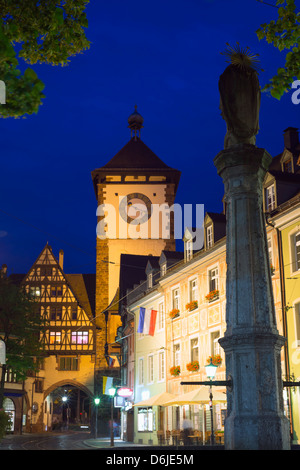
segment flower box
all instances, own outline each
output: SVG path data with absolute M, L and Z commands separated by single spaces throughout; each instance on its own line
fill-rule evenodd
M 209 362 L 212 361 L 212 364 L 219 366 L 222 364 L 222 359 L 220 355 L 212 355 L 214 356 L 209 356 L 208 360 L 207 358 L 207 363 L 211 363 Z
M 180 311 L 178 310 L 180 309 L 174 309 L 170 311 L 169 314 L 170 318 L 173 319 L 179 316 Z
M 197 371 L 199 370 L 200 366 L 199 367 L 199 362 L 197 361 L 193 361 L 189 363 L 188 363 L 186 367 L 187 367 L 187 370 L 192 372 Z
M 181 371 L 180 368 L 180 366 L 174 366 L 170 368 L 170 374 L 173 376 L 179 376 Z
M 207 301 L 211 302 L 219 298 L 219 290 L 212 290 L 210 293 L 205 296 L 206 300 L 209 300 Z
M 186 303 L 186 308 L 187 310 L 191 311 L 198 308 L 198 301 L 193 301 L 189 302 L 187 305 Z

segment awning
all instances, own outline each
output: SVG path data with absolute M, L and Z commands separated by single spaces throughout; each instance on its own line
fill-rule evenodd
M 169 392 L 164 392 L 157 395 L 153 396 L 148 399 L 135 404 L 132 406 L 163 406 L 164 403 L 176 397 L 176 395 L 168 393 Z
M 210 393 L 209 387 L 204 387 L 204 386 L 197 389 L 187 393 L 179 395 L 174 398 L 170 400 L 166 400 L 161 406 L 178 406 L 185 405 L 202 404 L 209 403 L 210 399 L 209 397 Z M 214 386 L 212 390 L 213 398 L 213 403 L 219 403 L 227 401 L 226 394 L 219 390 L 216 390 Z

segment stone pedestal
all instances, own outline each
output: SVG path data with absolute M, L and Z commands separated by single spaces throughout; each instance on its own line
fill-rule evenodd
M 232 388 L 227 390 L 227 417 L 225 421 L 225 449 L 250 450 L 290 449 L 289 423 L 283 412 L 283 402 L 280 352 L 285 340 L 277 331 L 268 253 L 262 196 L 262 187 L 265 174 L 271 161 L 270 155 L 264 150 L 249 144 L 240 144 L 220 152 L 213 160 L 218 172 L 222 178 L 225 186 L 227 258 L 226 302 L 226 332 L 220 343 L 225 352 L 227 378 L 232 378 Z

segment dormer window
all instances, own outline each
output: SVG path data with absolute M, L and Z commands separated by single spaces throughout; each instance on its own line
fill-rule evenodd
M 153 275 L 154 274 L 150 273 L 148 275 L 148 287 L 149 289 L 153 287 Z
M 185 244 L 186 260 L 187 261 L 191 260 L 193 256 L 193 245 L 192 240 L 187 240 Z
M 164 276 L 166 274 L 167 270 L 167 264 L 165 263 L 161 265 L 161 276 Z
M 211 225 L 206 228 L 206 238 L 207 248 L 209 248 L 213 246 L 213 230 L 212 225 Z
M 275 209 L 275 186 L 276 185 L 272 184 L 265 189 L 265 206 L 266 212 L 269 212 Z
M 283 164 L 283 171 L 286 172 L 291 173 L 293 172 L 292 165 L 292 160 L 290 157 L 290 159 L 285 161 Z

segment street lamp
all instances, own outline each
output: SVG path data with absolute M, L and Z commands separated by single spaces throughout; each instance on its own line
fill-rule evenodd
M 215 377 L 216 371 L 218 366 L 214 364 L 213 365 L 212 358 L 210 358 L 210 363 L 205 366 L 207 378 L 210 380 L 210 393 L 209 397 L 210 399 L 210 403 L 211 425 L 211 445 L 214 445 L 214 437 L 213 418 L 213 404 L 212 399 L 213 401 L 212 386 L 212 381 Z
M 100 403 L 100 398 L 96 398 L 98 397 L 94 398 L 94 403 L 96 407 L 96 413 L 95 428 L 95 437 L 97 440 L 97 424 L 98 410 L 98 406 Z
M 114 409 L 113 402 L 116 391 L 116 389 L 112 387 L 108 391 L 111 398 L 111 447 L 115 446 L 114 445 L 114 437 L 113 420 L 113 407 Z
M 69 427 L 69 409 L 68 398 L 67 396 L 63 396 L 62 398 L 62 402 L 65 403 L 67 403 L 67 408 L 66 412 L 67 416 L 67 431 Z

